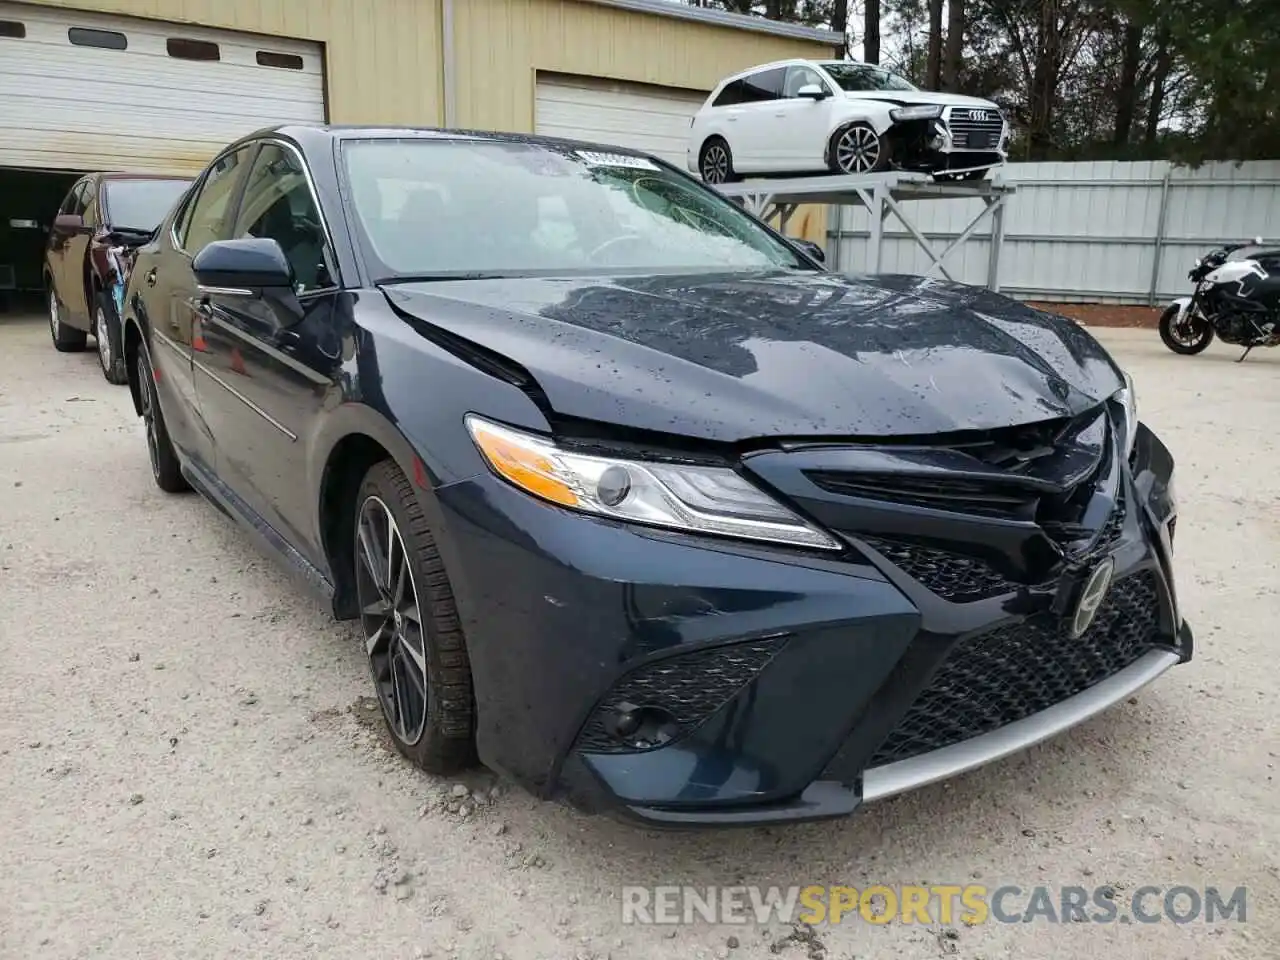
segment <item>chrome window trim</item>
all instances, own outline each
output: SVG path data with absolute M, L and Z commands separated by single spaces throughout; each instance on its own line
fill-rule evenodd
M 288 151 L 296 158 L 303 173 L 312 201 L 320 220 L 329 259 L 337 276 L 333 284 L 303 292 L 302 297 L 320 293 L 331 293 L 342 288 L 341 269 L 336 255 L 337 249 L 324 209 L 320 202 L 314 178 L 305 157 L 294 144 L 275 136 L 270 136 L 224 149 L 214 158 L 193 184 L 193 192 L 197 186 L 203 192 L 209 169 L 226 157 L 243 149 L 273 145 Z M 176 226 L 186 208 L 186 204 L 192 201 L 193 193 L 189 193 L 179 214 L 171 223 L 169 234 L 174 249 L 190 257 L 189 252 L 183 247 L 176 234 Z M 237 225 L 233 221 L 232 230 Z M 239 204 L 236 211 L 238 219 Z
M 332 292 L 341 289 L 340 267 L 336 255 L 337 249 L 330 227 L 318 194 L 318 190 L 308 163 L 300 150 L 293 144 L 277 137 L 267 137 L 257 142 L 260 146 L 269 144 L 279 146 L 291 153 L 297 160 L 303 173 L 314 206 L 319 217 L 325 240 L 326 251 L 336 273 L 335 282 L 328 286 L 306 291 L 303 296 L 319 293 Z M 231 228 L 235 229 L 234 222 Z

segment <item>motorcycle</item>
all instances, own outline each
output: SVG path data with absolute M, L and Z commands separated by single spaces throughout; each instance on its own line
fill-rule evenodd
M 1175 353 L 1186 355 L 1197 354 L 1207 348 L 1216 334 L 1225 343 L 1246 347 L 1236 362 L 1242 362 L 1252 349 L 1259 346 L 1280 346 L 1280 249 L 1255 249 L 1249 255 L 1233 256 L 1243 249 L 1264 247 L 1262 237 L 1255 237 L 1252 241 L 1225 245 L 1198 259 L 1187 277 L 1196 285 L 1192 296 L 1174 299 L 1164 311 L 1159 322 L 1160 335 L 1166 346 Z

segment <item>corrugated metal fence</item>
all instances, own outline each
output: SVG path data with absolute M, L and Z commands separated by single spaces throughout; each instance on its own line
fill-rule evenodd
M 1280 242 L 1280 161 L 1209 164 L 1197 170 L 1173 168 L 1167 162 L 1104 162 L 1009 164 L 1002 175 L 1018 188 L 1008 202 L 1000 277 L 1001 291 L 1020 298 L 1068 301 L 1131 303 L 1155 302 L 1187 292 L 1186 274 L 1195 258 L 1213 246 L 1258 236 Z M 902 205 L 918 229 L 937 248 L 945 247 L 981 208 L 980 200 L 917 200 Z M 925 273 L 931 261 L 891 214 L 885 225 L 881 264 L 882 272 Z M 865 262 L 869 220 L 861 206 L 830 212 L 828 225 L 840 224 L 838 264 L 853 271 Z M 974 284 L 986 283 L 990 239 L 985 230 L 952 253 L 946 264 L 955 279 Z

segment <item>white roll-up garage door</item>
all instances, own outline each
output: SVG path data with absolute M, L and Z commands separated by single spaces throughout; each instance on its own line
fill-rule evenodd
M 707 94 L 680 89 L 621 83 L 600 79 L 542 75 L 538 77 L 536 93 L 536 132 L 545 135 L 578 138 L 645 151 L 657 155 L 683 169 L 685 164 L 686 141 L 692 117 L 704 102 Z
M 49 169 L 178 172 L 199 170 L 223 144 L 259 128 L 283 122 L 323 122 L 325 115 L 322 53 L 319 44 L 284 38 L 271 38 L 151 20 L 92 14 L 0 2 L 0 165 Z

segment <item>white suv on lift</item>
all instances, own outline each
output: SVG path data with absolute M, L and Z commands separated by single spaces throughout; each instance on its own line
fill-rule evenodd
M 755 67 L 722 81 L 693 119 L 687 146 L 687 167 L 709 183 L 731 182 L 750 174 L 829 172 L 839 174 L 870 174 L 894 168 L 933 173 L 937 179 L 982 179 L 992 167 L 1005 163 L 1009 128 L 997 105 L 987 100 L 954 94 L 923 91 L 901 77 L 878 66 L 851 61 L 786 60 Z

